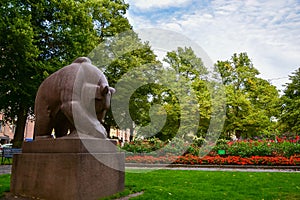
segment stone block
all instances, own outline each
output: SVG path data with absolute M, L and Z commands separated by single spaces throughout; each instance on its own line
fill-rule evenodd
M 117 152 L 117 148 L 114 140 L 110 140 L 94 138 L 71 138 L 65 137 L 67 138 L 37 140 L 33 142 L 24 142 L 22 148 L 22 152 L 25 153 L 113 153 Z
M 125 158 L 124 154 L 119 152 L 114 148 L 109 140 L 97 139 L 58 139 L 54 140 L 41 140 L 23 144 L 23 153 L 14 155 L 13 162 L 11 180 L 11 192 L 17 195 L 26 196 L 44 199 L 67 200 L 93 200 L 108 196 L 121 191 L 124 189 L 125 175 Z

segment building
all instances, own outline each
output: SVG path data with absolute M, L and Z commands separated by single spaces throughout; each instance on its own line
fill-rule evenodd
M 7 122 L 4 122 L 3 117 L 4 117 L 2 113 L 0 113 L 0 142 L 1 144 L 10 143 L 13 139 L 15 131 L 15 125 Z M 24 134 L 24 138 L 28 139 L 32 139 L 33 137 L 34 124 L 34 120 L 32 116 L 29 116 L 27 119 Z
M 115 129 L 111 128 L 113 129 L 110 129 L 110 138 L 115 139 L 117 139 L 118 140 L 120 145 L 123 146 L 125 142 L 130 142 L 130 129 L 123 130 Z M 133 134 L 133 136 L 136 136 L 136 132 L 134 129 Z
M 0 142 L 1 144 L 10 143 L 13 139 L 15 131 L 15 126 L 14 124 L 6 123 L 4 122 L 2 113 L 0 113 Z M 125 130 L 111 129 L 110 132 L 110 137 L 118 140 L 122 146 L 125 142 L 130 142 L 130 131 L 129 129 Z M 24 132 L 24 139 L 33 139 L 34 129 L 34 117 L 30 116 L 27 119 Z M 136 134 L 134 130 L 134 135 Z
M 0 112 L 0 142 L 1 144 L 10 143 L 10 142 L 13 138 L 15 129 L 15 126 L 9 123 L 4 123 L 3 116 L 2 112 L 1 114 Z

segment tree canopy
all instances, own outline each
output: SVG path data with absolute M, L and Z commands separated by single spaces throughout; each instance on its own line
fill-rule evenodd
M 187 101 L 191 101 L 192 99 L 188 100 L 188 98 L 194 98 L 195 103 L 198 109 L 193 111 L 198 113 L 200 118 L 198 127 L 196 132 L 194 132 L 194 135 L 198 134 L 204 136 L 208 129 L 211 111 L 210 93 L 209 92 L 207 86 L 208 83 L 206 79 L 206 75 L 208 74 L 208 70 L 204 65 L 201 58 L 197 57 L 192 48 L 190 47 L 178 47 L 177 50 L 172 51 L 167 53 L 166 57 L 165 57 L 164 61 L 170 65 L 177 75 L 186 78 L 181 81 L 187 82 L 191 87 L 191 89 L 195 96 L 190 96 L 188 91 L 183 95 Z M 184 83 L 177 82 L 179 88 Z M 182 118 L 184 115 L 181 115 Z M 188 115 L 184 116 L 188 117 Z
M 246 53 L 241 53 L 239 54 L 234 54 L 230 60 L 224 61 L 218 61 L 215 66 L 218 70 L 223 78 L 223 82 L 226 88 L 227 101 L 226 110 L 226 117 L 224 129 L 224 137 L 228 138 L 234 133 L 238 138 L 242 136 L 245 137 L 258 136 L 271 129 L 274 124 L 271 119 L 274 117 L 278 117 L 279 94 L 275 87 L 265 80 L 258 77 L 259 72 L 253 65 L 250 59 Z
M 115 87 L 128 72 L 133 83 L 123 90 L 132 88 L 142 80 L 149 83 L 135 90 L 129 99 L 128 112 L 118 110 L 122 115 L 122 123 L 133 131 L 135 125 L 146 126 L 153 121 L 152 114 L 159 116 L 165 116 L 166 123 L 156 136 L 163 140 L 167 140 L 175 135 L 179 127 L 183 125 L 182 120 L 190 120 L 187 114 L 198 112 L 200 117 L 197 130 L 195 134 L 204 136 L 208 130 L 212 112 L 212 94 L 209 87 L 218 87 L 209 83 L 207 76 L 208 71 L 202 62 L 201 58 L 197 57 L 190 47 L 179 47 L 175 50 L 168 52 L 164 60 L 170 66 L 166 68 L 158 61 L 149 44 L 141 42 L 137 34 L 131 30 L 131 26 L 125 16 L 129 5 L 122 0 L 30 0 L 26 1 L 18 0 L 2 0 L 0 4 L 0 13 L 2 17 L 0 21 L 0 109 L 5 115 L 5 121 L 16 121 L 15 145 L 23 140 L 23 134 L 27 116 L 33 113 L 34 98 L 39 85 L 48 75 L 70 63 L 79 56 L 89 56 L 95 65 L 100 67 L 106 75 L 111 86 Z M 228 138 L 233 134 L 244 137 L 250 137 L 272 132 L 278 125 L 275 119 L 279 119 L 285 131 L 300 132 L 299 115 L 300 100 L 299 93 L 300 68 L 292 74 L 281 99 L 276 88 L 267 81 L 258 77 L 259 73 L 246 53 L 232 55 L 230 60 L 216 62 L 215 67 L 222 77 L 226 95 L 226 119 L 222 137 Z M 165 69 L 177 77 L 174 82 L 168 83 L 168 77 L 159 76 L 160 80 L 154 78 Z M 106 117 L 106 128 L 118 126 L 111 111 Z M 197 109 L 180 109 L 185 106 L 182 102 L 195 102 Z M 196 124 L 185 123 L 186 134 L 194 128 Z M 150 127 L 142 134 L 152 136 L 155 127 Z M 171 89 L 162 85 L 171 84 Z M 122 95 L 117 97 L 122 102 Z M 176 95 L 181 93 L 180 100 Z
M 160 62 L 156 60 L 156 56 L 147 42 L 144 44 L 133 30 L 123 32 L 112 37 L 105 38 L 102 43 L 95 48 L 89 55 L 94 63 L 99 66 L 106 76 L 111 86 L 115 87 L 127 73 L 135 71 L 138 73 L 140 68 L 146 65 L 153 69 L 158 68 L 161 66 Z M 130 88 L 134 86 L 135 79 L 130 77 L 130 80 L 126 80 L 121 87 L 117 88 L 117 93 L 113 96 L 114 102 L 118 102 L 114 108 L 119 114 L 113 117 L 111 110 L 107 113 L 105 120 L 105 125 L 108 130 L 111 127 L 123 129 L 131 129 L 131 137 L 133 133 L 134 124 L 140 124 L 144 123 L 145 113 L 143 115 L 137 111 L 149 106 L 148 102 L 142 101 L 152 89 L 149 85 L 134 92 L 132 98 L 124 96 L 126 92 L 130 90 Z M 140 107 L 136 107 L 137 102 L 143 102 Z M 143 77 L 145 74 L 141 73 L 134 75 Z M 119 125 L 116 123 L 115 118 L 118 118 Z M 128 110 L 126 110 L 128 104 Z
M 14 141 L 20 143 L 23 139 L 23 133 L 27 115 L 32 111 L 35 95 L 38 87 L 42 80 L 55 71 L 71 62 L 77 57 L 87 55 L 99 42 L 103 41 L 105 37 L 111 36 L 117 33 L 131 29 L 131 27 L 125 16 L 128 5 L 121 0 L 91 0 L 85 1 L 63 0 L 59 1 L 45 0 L 24 1 L 20 0 L 3 0 L 0 4 L 0 13 L 2 17 L 0 20 L 0 60 L 1 58 L 0 71 L 1 88 L 0 91 L 0 109 L 4 111 L 6 120 L 13 120 L 17 117 L 16 125 L 17 125 Z
M 284 95 L 282 97 L 283 106 L 282 107 L 282 114 L 280 119 L 281 125 L 282 123 L 284 127 L 284 131 L 288 131 L 298 133 L 299 135 L 300 129 L 300 68 L 299 68 L 294 72 L 293 72 L 291 76 L 289 76 L 290 83 L 286 84 L 286 87 L 284 91 Z

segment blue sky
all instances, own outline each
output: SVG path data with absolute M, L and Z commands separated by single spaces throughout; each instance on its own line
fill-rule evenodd
M 261 77 L 265 79 L 272 79 L 271 83 L 282 89 L 281 85 L 288 82 L 287 76 L 300 67 L 300 0 L 275 0 L 277 1 L 266 0 L 203 0 L 125 0 L 130 6 L 127 16 L 134 29 L 151 28 L 158 28 L 175 31 L 186 36 L 203 48 L 214 63 L 218 60 L 229 60 L 234 53 L 247 52 L 254 65 L 261 73 Z

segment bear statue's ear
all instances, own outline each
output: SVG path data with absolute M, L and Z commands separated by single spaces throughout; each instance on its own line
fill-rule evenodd
M 91 60 L 89 58 L 85 57 L 80 57 L 78 58 L 72 62 L 75 63 L 82 63 L 86 62 L 91 64 Z
M 107 86 L 105 86 L 102 92 L 102 95 L 107 95 L 109 91 L 111 94 L 115 93 L 115 89 L 111 87 Z
M 109 88 L 109 92 L 110 90 L 111 94 L 114 94 L 116 91 L 114 88 L 110 87 Z
M 105 86 L 102 92 L 103 95 L 107 95 L 109 91 L 109 87 L 107 86 Z

